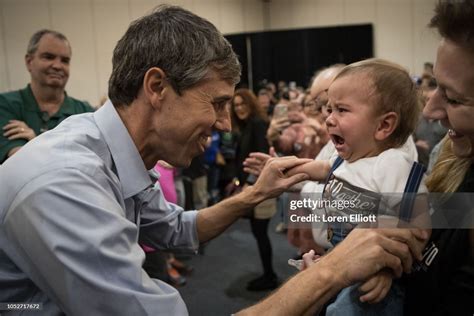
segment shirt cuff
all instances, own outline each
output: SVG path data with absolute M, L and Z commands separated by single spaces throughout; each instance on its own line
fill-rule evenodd
M 183 211 L 182 215 L 182 222 L 185 223 L 189 223 L 190 227 L 190 236 L 189 243 L 190 249 L 197 253 L 200 244 L 197 229 L 197 215 L 198 211 L 197 210 L 194 210 L 190 211 Z

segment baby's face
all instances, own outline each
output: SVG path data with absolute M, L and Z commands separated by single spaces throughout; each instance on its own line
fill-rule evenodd
M 328 109 L 329 115 L 326 121 L 328 132 L 340 156 L 347 161 L 352 162 L 361 158 L 375 156 L 381 152 L 380 144 L 375 140 L 375 134 L 378 124 L 378 120 L 375 114 L 373 103 L 375 99 L 372 86 L 371 81 L 366 74 L 350 74 L 335 80 L 330 86 L 328 92 Z

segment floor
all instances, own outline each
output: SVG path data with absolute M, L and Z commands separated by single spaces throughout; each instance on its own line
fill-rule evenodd
M 225 233 L 208 243 L 204 249 L 204 254 L 184 258 L 184 262 L 193 266 L 194 270 L 189 277 L 185 286 L 178 288 L 188 308 L 190 315 L 204 315 L 208 316 L 217 315 L 229 315 L 236 312 L 257 302 L 269 294 L 269 292 L 249 292 L 245 288 L 248 281 L 260 275 L 262 271 L 256 243 L 250 230 L 249 220 L 241 219 L 228 229 Z M 270 223 L 269 232 L 273 248 L 273 256 L 274 268 L 280 280 L 284 281 L 297 271 L 292 267 L 288 266 L 287 261 L 296 254 L 296 250 L 287 242 L 286 234 L 279 234 L 274 231 L 278 219 L 276 215 Z

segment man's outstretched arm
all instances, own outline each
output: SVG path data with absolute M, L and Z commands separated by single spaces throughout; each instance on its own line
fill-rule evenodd
M 312 315 L 318 310 L 333 296 L 341 289 L 357 282 L 364 280 L 384 268 L 390 268 L 396 276 L 400 277 L 403 271 L 409 271 L 414 258 L 421 259 L 421 249 L 419 241 L 428 238 L 427 234 L 420 230 L 412 229 L 355 229 L 333 250 L 307 269 L 299 273 L 292 278 L 273 294 L 261 302 L 238 313 L 239 316 L 254 315 Z
M 294 184 L 308 179 L 308 175 L 300 173 L 288 176 L 284 173 L 288 170 L 313 160 L 307 159 L 299 159 L 295 157 L 269 158 L 255 184 L 247 187 L 240 193 L 219 203 L 207 208 L 200 210 L 197 216 L 197 230 L 200 243 L 206 241 L 218 235 L 239 218 L 244 215 L 252 208 L 264 200 L 273 197 L 277 196 Z

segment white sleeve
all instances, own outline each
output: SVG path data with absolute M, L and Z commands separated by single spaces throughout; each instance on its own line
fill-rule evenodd
M 378 191 L 383 195 L 389 208 L 392 209 L 400 203 L 409 177 L 412 166 L 414 161 L 403 152 L 398 149 L 391 149 L 380 154 L 373 168 L 373 178 Z M 419 188 L 418 193 L 427 193 L 427 189 L 424 183 L 426 176 L 424 176 Z

